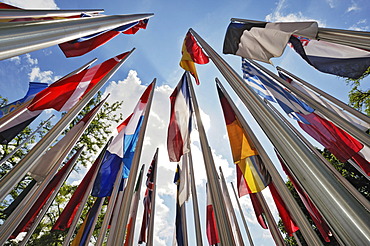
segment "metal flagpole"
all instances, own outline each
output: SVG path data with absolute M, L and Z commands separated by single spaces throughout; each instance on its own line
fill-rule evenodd
M 82 152 L 85 146 L 81 146 L 77 151 L 72 158 L 70 167 L 66 171 L 62 178 L 55 188 L 51 196 L 50 196 L 40 212 L 37 216 L 27 233 L 25 237 L 21 240 L 20 246 L 22 246 L 26 245 L 29 239 L 30 238 L 37 227 L 53 202 L 59 191 L 64 182 L 69 175 L 73 168 L 77 160 Z
M 153 181 L 154 184 L 152 193 L 151 204 L 150 215 L 150 219 L 148 227 L 148 236 L 146 245 L 149 246 L 153 246 L 154 226 L 155 209 L 155 205 L 157 185 L 157 178 L 158 160 L 158 151 L 159 149 L 157 147 L 155 155 L 156 156 L 155 161 L 155 169 L 153 170 L 154 174 Z
M 182 221 L 181 227 L 182 225 L 183 241 L 184 245 L 188 246 L 188 241 L 187 224 L 186 208 L 186 204 L 184 203 L 180 206 L 181 216 L 181 223 Z
M 256 192 L 258 193 L 254 193 L 258 199 L 260 203 L 265 214 L 268 225 L 268 227 L 275 242 L 277 246 L 285 246 L 284 240 L 280 232 L 274 219 L 270 210 L 262 193 L 263 192 Z
M 54 20 L 31 22 L 27 23 L 27 25 L 21 22 L 2 23 L 0 27 L 0 60 L 45 48 L 86 36 L 104 31 L 108 29 L 113 29 L 126 24 L 152 17 L 154 14 L 135 14 L 131 15 L 102 16 L 85 18 L 72 19 Z
M 105 197 L 103 197 L 100 201 L 97 211 L 98 211 L 97 214 L 94 218 L 92 222 L 92 226 L 90 228 L 88 235 L 84 244 L 84 246 L 88 246 L 90 242 L 90 240 L 94 231 L 97 220 L 98 220 L 99 214 L 101 210 L 104 203 Z M 87 214 L 85 219 L 88 219 L 89 214 Z
M 370 178 L 368 174 L 363 170 L 351 159 L 350 159 L 348 160 L 347 160 L 349 164 L 350 164 L 363 176 L 369 181 L 370 181 Z
M 100 13 L 105 11 L 102 9 L 85 9 L 63 10 L 58 10 L 54 9 L 48 10 L 44 10 L 38 9 L 40 10 L 20 9 L 22 10 L 16 9 L 1 9 L 0 12 L 0 20 L 7 19 L 28 18 L 59 17 L 68 17 L 81 15 L 82 13 L 91 15 Z
M 232 187 L 239 210 L 240 215 L 242 219 L 244 227 L 246 231 L 248 238 L 250 246 L 254 246 L 254 245 L 249 229 L 243 212 L 240 204 L 239 199 L 235 190 L 233 183 L 231 181 L 231 187 Z
M 335 43 L 361 49 L 370 50 L 370 32 L 359 31 L 347 30 L 328 28 L 320 28 L 319 26 L 318 31 L 316 38 L 318 40 L 322 40 L 328 42 Z M 245 23 L 267 23 L 269 22 L 235 18 L 231 18 L 231 22 L 235 21 Z M 300 35 L 298 31 L 297 35 Z
M 26 143 L 38 132 L 40 131 L 42 127 L 44 127 L 46 123 L 52 119 L 55 115 L 52 115 L 45 121 L 34 131 L 22 142 L 6 156 L 2 159 L 0 161 L 0 165 L 4 164 L 7 160 L 11 157 Z
M 221 189 L 219 181 L 212 154 L 209 148 L 208 140 L 207 140 L 204 128 L 200 116 L 199 107 L 195 95 L 194 89 L 188 72 L 187 72 L 188 83 L 190 94 L 191 99 L 194 106 L 194 111 L 196 118 L 199 134 L 200 141 L 203 154 L 203 156 L 209 187 L 210 192 L 213 203 L 214 211 L 221 243 L 223 245 L 231 246 L 236 245 L 233 237 L 231 229 L 229 225 L 229 221 L 226 213 L 226 209 L 224 201 L 221 193 L 219 192 Z
M 370 124 L 370 117 L 355 109 L 351 107 L 334 97 L 330 95 L 316 87 L 300 78 L 284 69 L 278 66 L 276 69 L 284 73 L 295 80 L 299 82 L 308 88 L 312 90 L 343 109 L 365 122 Z
M 285 118 L 269 101 L 265 100 L 264 101 L 274 112 L 296 135 L 300 138 L 315 155 L 319 157 L 323 164 L 331 171 L 332 175 L 336 177 L 342 184 L 368 211 L 370 211 L 370 202 L 346 179 L 335 169 L 333 165 L 326 160 L 322 155 L 304 136 Z M 358 166 L 357 164 L 354 165 Z
M 370 218 L 369 213 L 343 186 L 322 164 L 319 158 L 314 155 L 283 122 L 281 122 L 263 102 L 253 90 L 246 86 L 244 81 L 194 30 L 190 29 L 190 31 L 195 37 L 220 71 L 243 102 L 269 138 L 283 156 L 293 173 L 299 180 L 310 197 L 319 210 L 332 227 L 334 231 L 346 245 L 365 245 L 370 243 Z
M 7 240 L 10 236 L 27 214 L 43 191 L 48 185 L 52 179 L 59 168 L 62 162 L 86 129 L 90 124 L 95 116 L 103 105 L 104 101 L 108 98 L 106 97 L 87 121 L 81 129 L 79 129 L 70 141 L 67 146 L 66 145 L 58 155 L 56 159 L 51 161 L 51 166 L 50 170 L 46 175 L 42 181 L 39 181 L 39 187 L 32 193 L 28 193 L 27 195 L 8 218 L 0 228 L 0 240 Z M 36 160 L 33 164 L 39 164 Z
M 106 75 L 79 101 L 72 107 L 52 129 L 39 141 L 19 163 L 8 173 L 0 180 L 0 187 L 3 187 L 0 191 L 0 200 L 2 201 L 10 192 L 13 188 L 34 165 L 37 161 L 42 155 L 53 142 L 79 113 L 91 99 L 113 75 L 127 59 L 132 53 L 134 49 L 123 59 Z
M 124 231 L 125 231 L 128 220 L 129 213 L 130 207 L 130 201 L 132 200 L 135 182 L 137 176 L 140 158 L 143 145 L 143 141 L 146 129 L 153 97 L 154 92 L 155 88 L 156 80 L 155 78 L 152 83 L 153 85 L 152 90 L 150 93 L 148 101 L 146 107 L 144 119 L 140 130 L 136 147 L 128 179 L 127 180 L 127 184 L 125 190 L 125 194 L 123 198 L 123 202 L 120 211 L 118 224 L 113 237 L 109 236 L 108 240 L 107 245 L 123 245 L 124 243 L 125 235 Z
M 188 150 L 190 151 L 184 155 L 188 155 L 189 164 L 190 172 L 191 189 L 193 208 L 194 221 L 195 229 L 197 246 L 203 246 L 202 235 L 200 223 L 199 209 L 195 181 L 193 164 L 191 150 Z
M 244 245 L 243 239 L 241 234 L 240 227 L 237 220 L 234 208 L 233 209 L 231 199 L 230 197 L 224 176 L 223 172 L 221 167 L 219 167 L 220 175 L 220 181 L 222 188 L 222 192 L 225 199 L 226 206 L 228 210 L 228 214 L 229 216 L 230 222 L 232 225 L 232 229 L 234 234 L 235 240 L 237 245 Z
M 33 99 L 31 99 L 26 102 L 25 101 L 22 105 L 6 115 L 4 117 L 0 118 L 0 127 L 2 126 L 12 119 L 18 116 L 19 113 L 29 106 Z M 68 74 L 61 78 L 56 81 L 56 82 L 71 76 L 83 70 L 88 67 L 98 59 L 96 58 L 94 58 L 94 59 L 77 69 Z
M 271 78 L 278 82 L 290 90 L 300 98 L 304 100 L 311 107 L 320 111 L 323 115 L 329 119 L 335 124 L 347 132 L 361 142 L 366 145 L 370 147 L 370 136 L 362 131 L 356 127 L 351 123 L 341 117 L 336 113 L 323 106 L 323 105 L 312 98 L 307 96 L 303 92 L 299 90 L 283 79 L 263 66 L 252 60 L 247 58 L 246 60 L 253 66 L 266 74 Z
M 299 227 L 302 234 L 306 241 L 314 244 L 315 245 L 320 245 L 321 241 L 313 229 L 311 225 L 304 214 L 294 198 L 286 186 L 284 181 L 269 157 L 258 139 L 240 112 L 219 80 L 216 77 L 216 83 L 219 87 L 223 93 L 229 104 L 237 116 L 240 123 L 255 146 L 266 168 L 270 174 L 273 181 L 277 190 L 281 197 L 283 197 L 288 205 L 287 207 L 293 218 Z

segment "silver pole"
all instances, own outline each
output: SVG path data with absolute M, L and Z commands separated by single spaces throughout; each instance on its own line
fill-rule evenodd
M 54 141 L 85 106 L 91 99 L 113 75 L 127 59 L 132 53 L 134 49 L 123 59 L 105 76 L 78 102 L 73 106 L 53 128 L 40 140 L 20 162 L 8 173 L 0 180 L 0 187 L 3 187 L 0 191 L 0 200 L 2 201 L 10 192 L 16 184 L 20 182 L 24 175 L 26 173 L 33 167 Z
M 283 156 L 293 173 L 300 181 L 313 201 L 332 227 L 337 235 L 348 245 L 365 245 L 370 243 L 370 218 L 369 213 L 342 185 L 322 164 L 320 160 L 309 150 L 306 147 L 288 127 L 275 116 L 271 110 L 263 102 L 254 91 L 247 87 L 241 77 L 194 31 L 190 29 L 191 32 L 202 46 L 223 75 L 260 125 L 272 142 Z
M 68 143 L 68 145 L 64 146 L 62 150 L 55 159 L 51 159 L 50 166 L 50 170 L 42 175 L 46 174 L 45 178 L 41 180 L 38 189 L 32 194 L 28 194 L 28 195 L 9 217 L 0 228 L 0 240 L 6 240 L 10 236 L 27 214 L 43 191 L 46 188 L 56 172 L 59 169 L 60 165 L 70 151 L 81 136 L 86 128 L 88 127 L 99 110 L 102 106 L 107 97 L 100 104 L 98 104 L 95 111 L 81 129 L 75 132 L 75 133 Z M 42 156 L 32 164 L 35 166 L 42 164 L 38 162 Z M 60 148 L 60 145 L 55 147 Z M 49 167 L 45 168 L 49 169 Z
M 152 102 L 154 92 L 155 88 L 156 80 L 155 78 L 152 83 L 152 90 L 149 97 L 146 107 L 144 119 L 140 130 L 136 147 L 131 167 L 129 176 L 127 180 L 127 185 L 125 189 L 125 194 L 123 198 L 123 203 L 120 210 L 119 216 L 120 220 L 119 221 L 113 237 L 110 236 L 108 239 L 107 245 L 124 245 L 125 233 L 121 232 L 125 231 L 128 219 L 130 207 L 130 202 L 132 199 L 135 182 L 137 176 L 140 158 L 143 145 L 143 141 L 146 130 L 148 120 Z
M 270 174 L 275 186 L 281 197 L 283 197 L 288 205 L 287 207 L 293 218 L 299 227 L 303 236 L 307 242 L 310 242 L 315 245 L 321 245 L 322 243 L 320 239 L 312 228 L 311 224 L 309 222 L 294 198 L 286 186 L 284 181 L 281 177 L 275 166 L 267 154 L 265 150 L 256 136 L 240 112 L 219 80 L 216 77 L 216 82 L 219 87 L 223 93 L 229 104 L 237 116 L 239 121 L 255 146 L 266 168 Z
M 191 151 L 191 149 L 187 154 L 188 156 L 190 172 L 191 185 L 191 189 L 193 208 L 194 219 L 196 238 L 197 246 L 203 246 L 202 235 L 200 223 L 199 208 L 197 195 L 195 181 L 193 163 Z
M 47 122 L 52 119 L 55 115 L 52 115 L 45 121 L 34 131 L 22 142 L 6 156 L 2 159 L 0 161 L 0 165 L 2 165 L 11 157 L 26 143 L 39 131 L 40 131 L 42 127 L 44 127 Z
M 188 241 L 187 224 L 186 208 L 186 204 L 184 203 L 180 206 L 181 216 L 181 220 L 182 224 L 179 226 L 182 226 L 183 238 L 183 242 L 185 246 L 189 245 Z
M 370 210 L 370 202 L 346 179 L 334 168 L 332 164 L 327 161 L 322 155 L 304 136 L 275 108 L 269 101 L 265 100 L 264 101 L 284 123 L 297 135 L 302 142 L 306 144 L 309 149 L 317 156 L 319 157 L 321 161 L 330 171 L 334 177 L 336 177 L 342 184 L 369 212 Z
M 98 216 L 104 203 L 105 197 L 103 197 L 100 201 L 98 207 L 97 211 L 98 211 L 96 216 L 94 217 L 91 228 L 90 228 L 88 236 L 86 238 L 86 242 L 85 240 L 84 246 L 88 246 L 90 242 L 90 240 L 95 228 L 95 226 L 99 216 Z M 88 213 L 85 219 L 88 219 L 89 214 Z
M 233 234 L 238 245 L 244 245 L 243 239 L 241 234 L 240 227 L 237 220 L 234 208 L 233 209 L 231 199 L 230 197 L 224 176 L 223 172 L 221 167 L 219 167 L 220 175 L 220 181 L 222 188 L 222 192 L 225 200 L 226 206 L 228 210 L 228 213 L 231 224 L 234 224 L 235 228 L 232 227 Z
M 67 177 L 68 177 L 81 153 L 85 146 L 81 146 L 77 151 L 71 159 L 70 161 L 72 162 L 60 181 L 55 188 L 54 192 L 52 194 L 48 199 L 47 203 L 45 203 L 45 204 L 40 212 L 37 216 L 27 233 L 25 237 L 21 240 L 20 246 L 22 246 L 26 245 L 29 239 L 41 221 L 51 205 L 52 204 L 60 189 Z
M 295 80 L 299 82 L 308 88 L 312 90 L 325 98 L 343 109 L 362 120 L 365 122 L 370 124 L 370 117 L 355 109 L 351 107 L 334 97 L 330 95 L 316 87 L 300 78 L 284 69 L 278 66 L 276 69 L 284 73 Z
M 226 207 L 223 198 L 222 194 L 220 193 L 221 187 L 219 181 L 212 154 L 209 148 L 208 140 L 207 140 L 205 132 L 204 127 L 201 120 L 198 103 L 196 99 L 194 90 L 190 76 L 188 72 L 187 72 L 188 83 L 190 94 L 191 99 L 194 106 L 194 111 L 198 128 L 199 135 L 203 156 L 209 187 L 214 209 L 216 221 L 221 243 L 223 245 L 231 246 L 236 245 L 235 243 L 226 212 Z
M 148 227 L 148 233 L 147 246 L 153 246 L 154 232 L 155 223 L 154 225 L 155 209 L 155 205 L 157 185 L 157 178 L 158 160 L 158 151 L 159 149 L 157 147 L 155 155 L 156 156 L 155 161 L 155 169 L 152 171 L 154 172 L 153 175 L 154 175 L 153 180 L 154 185 L 153 190 L 151 202 L 151 208 L 150 221 Z
M 9 9 L 5 10 L 4 9 L 0 10 L 0 20 L 3 19 L 7 19 L 28 18 L 33 18 L 54 17 L 64 17 L 77 16 L 83 14 L 81 13 L 90 14 L 97 14 L 105 11 L 102 9 L 86 9 L 64 10 L 57 10 L 53 9 L 49 10 L 34 10 L 20 9 L 22 10 L 14 9 Z
M 250 233 L 245 217 L 240 204 L 239 199 L 235 190 L 233 183 L 231 181 L 231 187 L 232 187 L 239 210 L 241 218 L 242 218 L 243 224 L 247 234 L 250 246 L 254 246 L 253 240 Z
M 97 17 L 70 19 L 45 21 L 27 22 L 27 24 L 14 22 L 15 23 L 3 23 L 0 27 L 0 60 L 4 59 L 52 46 L 103 31 L 109 29 L 113 29 L 120 26 L 137 21 L 151 17 L 154 14 L 135 14 L 133 15 L 99 16 Z
M 311 107 L 320 111 L 323 115 L 329 119 L 335 124 L 350 134 L 358 140 L 364 144 L 370 147 L 370 136 L 359 129 L 349 122 L 338 115 L 334 112 L 328 109 L 318 102 L 312 98 L 305 95 L 305 94 L 277 75 L 251 59 L 247 59 L 249 63 L 256 68 L 260 69 L 262 71 L 273 79 L 281 84 L 290 90 L 300 98 L 304 100 Z

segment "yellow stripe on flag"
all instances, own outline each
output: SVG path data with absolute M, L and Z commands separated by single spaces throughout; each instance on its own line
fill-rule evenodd
M 266 186 L 265 185 L 261 179 L 250 158 L 246 158 L 239 162 L 238 165 L 242 173 L 251 192 L 254 193 L 262 191 Z

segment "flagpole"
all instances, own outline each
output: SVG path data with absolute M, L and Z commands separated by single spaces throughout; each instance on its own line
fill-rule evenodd
M 2 201 L 10 192 L 17 183 L 23 178 L 24 174 L 28 172 L 41 157 L 43 153 L 45 153 L 48 148 L 85 106 L 91 99 L 104 85 L 111 77 L 116 72 L 132 53 L 134 50 L 133 48 L 128 55 L 124 58 L 108 73 L 79 101 L 72 107 L 52 129 L 39 141 L 19 163 L 8 173 L 0 180 L 0 187 L 3 187 L 0 191 L 0 200 Z
M 186 208 L 186 204 L 184 203 L 180 206 L 181 216 L 181 223 L 182 221 L 181 227 L 182 225 L 183 241 L 184 245 L 189 245 L 188 240 L 187 223 Z
M 294 174 L 299 180 L 315 204 L 332 227 L 334 231 L 346 245 L 365 245 L 369 243 L 370 233 L 370 221 L 368 212 L 342 185 L 326 168 L 322 166 L 321 161 L 314 155 L 306 147 L 291 130 L 272 113 L 271 109 L 269 109 L 252 89 L 248 88 L 242 78 L 194 31 L 190 29 L 191 32 L 207 53 L 239 97 L 249 110 L 271 141 L 277 148 L 284 158 Z
M 226 205 L 229 209 L 227 210 L 229 211 L 230 223 L 233 219 L 233 221 L 235 228 L 232 228 L 233 232 L 236 231 L 236 236 L 234 233 L 234 237 L 237 238 L 236 243 L 239 245 L 244 245 L 243 239 L 241 234 L 240 227 L 237 220 L 234 208 L 233 209 L 231 199 L 230 197 L 224 176 L 221 166 L 219 167 L 220 175 L 220 180 L 222 188 L 222 193 L 223 193 Z
M 153 85 L 146 107 L 144 119 L 140 130 L 136 147 L 128 179 L 127 180 L 127 184 L 125 189 L 125 193 L 119 215 L 120 221 L 119 219 L 118 224 L 113 236 L 115 237 L 109 236 L 108 240 L 107 245 L 123 245 L 125 238 L 125 233 L 121 232 L 125 231 L 128 220 L 130 204 L 131 199 L 132 201 L 134 186 L 138 171 L 139 163 L 140 158 L 143 145 L 143 141 L 146 130 L 148 120 L 152 102 L 154 92 L 155 88 L 156 80 L 155 78 L 152 83 Z
M 346 161 L 353 166 L 361 175 L 369 181 L 370 181 L 370 177 L 369 176 L 365 171 L 361 169 L 359 165 L 355 163 L 352 159 L 350 159 Z
M 266 74 L 271 78 L 276 81 L 290 90 L 300 98 L 304 100 L 311 107 L 320 111 L 323 115 L 329 119 L 335 124 L 347 132 L 361 142 L 366 145 L 370 147 L 370 137 L 367 133 L 363 132 L 352 124 L 338 115 L 334 112 L 328 109 L 318 102 L 312 98 L 305 95 L 305 94 L 277 75 L 251 59 L 247 58 L 245 59 L 253 66 Z
M 142 184 L 144 168 L 145 164 L 143 164 L 141 169 L 140 171 L 139 178 L 137 182 L 137 191 L 138 199 L 137 199 L 135 204 L 132 205 L 135 206 L 135 212 L 133 217 L 132 218 L 131 231 L 128 235 L 125 242 L 124 246 L 133 246 L 134 239 L 134 235 L 136 223 L 137 213 L 138 203 L 140 199 L 140 195 Z M 127 240 L 127 244 L 126 242 Z
M 299 227 L 301 231 L 303 236 L 307 242 L 311 242 L 316 245 L 320 245 L 321 241 L 313 229 L 311 225 L 304 214 L 294 198 L 286 186 L 284 181 L 280 175 L 278 171 L 267 154 L 265 150 L 256 136 L 244 118 L 223 86 L 220 81 L 216 77 L 216 83 L 219 87 L 223 93 L 229 104 L 235 113 L 240 123 L 247 134 L 251 139 L 255 146 L 259 154 L 275 185 L 277 190 L 281 197 L 284 197 L 286 203 L 291 205 L 287 207 L 293 218 Z
M 135 14 L 131 15 L 100 16 L 96 17 L 72 19 L 53 20 L 30 22 L 25 25 L 21 22 L 2 23 L 0 30 L 0 60 L 6 59 L 15 56 L 41 49 L 72 40 L 118 27 L 127 24 L 151 17 L 154 15 L 152 14 Z
M 193 208 L 194 221 L 195 229 L 197 246 L 203 246 L 202 235 L 200 223 L 199 208 L 197 195 L 195 181 L 194 171 L 191 150 L 189 150 L 188 154 L 187 152 L 189 163 L 191 183 L 191 189 Z
M 155 209 L 155 202 L 157 186 L 157 182 L 158 156 L 158 151 L 159 149 L 157 147 L 155 155 L 156 156 L 155 163 L 155 167 L 153 171 L 154 173 L 153 180 L 154 186 L 153 188 L 151 202 L 150 219 L 148 227 L 148 237 L 147 241 L 146 246 L 153 246 L 154 225 Z
M 312 90 L 343 109 L 360 119 L 369 124 L 370 124 L 370 117 L 359 111 L 351 107 L 334 97 L 330 95 L 316 87 L 300 78 L 284 69 L 278 66 L 276 69 L 286 74 L 290 77 L 299 82 L 308 88 Z
M 101 210 L 104 203 L 105 197 L 103 197 L 100 201 L 100 203 L 97 210 L 97 213 L 93 220 L 92 225 L 90 228 L 88 235 L 86 238 L 86 240 L 84 244 L 84 246 L 88 246 L 90 242 L 91 237 L 94 231 L 96 224 L 97 221 Z M 88 213 L 85 219 L 88 219 L 89 214 Z M 96 201 L 98 198 L 94 201 L 96 202 Z
M 20 244 L 20 246 L 25 246 L 28 241 L 46 213 L 53 202 L 59 191 L 64 182 L 69 175 L 75 165 L 75 163 L 84 149 L 84 146 L 81 146 L 74 155 L 71 160 L 72 163 L 66 171 L 62 178 L 55 188 L 51 196 L 50 196 L 40 212 L 32 224 L 26 235 L 22 240 Z
M 83 132 L 89 125 L 102 106 L 107 97 L 97 106 L 95 111 L 84 125 L 73 137 L 70 141 L 68 145 L 59 153 L 58 158 L 52 161 L 49 172 L 48 172 L 35 191 L 27 194 L 27 195 L 8 218 L 0 228 L 0 246 L 3 239 L 4 242 L 8 239 L 27 214 L 38 198 L 42 193 L 52 179 L 59 168 L 60 165 L 67 155 L 71 150 L 77 141 L 81 136 Z M 40 163 L 37 163 L 38 158 L 33 164 L 34 166 Z
M 0 12 L 0 20 L 5 19 L 29 18 L 43 18 L 48 17 L 46 18 L 55 17 L 64 17 L 77 16 L 82 14 L 82 13 L 86 14 L 90 14 L 90 15 L 99 13 L 104 12 L 104 9 L 84 9 L 62 10 L 58 10 L 54 9 L 46 10 L 36 9 L 38 10 L 24 9 L 1 9 Z M 38 21 L 37 19 L 34 21 Z
M 316 38 L 318 40 L 322 40 L 328 42 L 335 43 L 361 49 L 370 50 L 370 32 L 359 31 L 347 30 L 328 28 L 320 28 L 319 26 L 318 31 Z M 245 23 L 254 23 L 258 24 L 265 23 L 269 22 L 235 18 L 231 18 L 232 23 L 235 21 Z M 300 35 L 299 32 L 295 34 Z
M 239 210 L 240 215 L 242 219 L 244 227 L 246 231 L 248 238 L 250 246 L 254 246 L 253 240 L 250 233 L 245 217 L 240 204 L 239 199 L 235 190 L 233 183 L 231 181 L 231 187 L 232 187 Z
M 341 175 L 338 170 L 334 168 L 334 166 L 325 159 L 322 155 L 304 136 L 285 118 L 269 101 L 265 100 L 264 101 L 285 124 L 300 138 L 315 155 L 319 157 L 323 164 L 331 171 L 332 175 L 336 177 L 342 184 L 369 212 L 370 210 L 370 202 L 346 179 Z
M 11 157 L 26 143 L 38 132 L 40 131 L 42 127 L 44 127 L 46 123 L 52 119 L 55 115 L 52 115 L 45 121 L 34 131 L 22 142 L 6 156 L 2 159 L 0 161 L 0 165 L 2 165 Z
M 221 187 L 219 181 L 212 154 L 209 148 L 208 140 L 207 140 L 205 132 L 204 127 L 201 120 L 198 103 L 196 99 L 194 89 L 190 77 L 189 72 L 186 72 L 190 94 L 191 99 L 194 106 L 194 111 L 198 128 L 199 135 L 203 156 L 209 187 L 210 192 L 213 203 L 216 221 L 221 243 L 223 245 L 231 246 L 235 245 L 235 242 L 232 233 L 231 229 L 228 223 L 228 217 L 227 217 L 225 204 L 222 196 L 220 193 Z

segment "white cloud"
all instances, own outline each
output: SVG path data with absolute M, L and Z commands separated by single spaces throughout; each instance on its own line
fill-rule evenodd
M 353 11 L 355 11 L 362 10 L 356 5 L 358 4 L 354 3 L 349 7 L 347 8 L 346 13 Z
M 33 67 L 30 73 L 28 74 L 30 78 L 30 81 L 35 81 L 47 83 L 50 82 L 54 82 L 54 78 L 52 77 L 53 73 L 53 72 L 49 70 L 50 71 L 40 71 L 42 70 L 38 67 Z
M 11 57 L 9 60 L 15 63 L 15 65 L 20 65 L 21 61 L 21 58 L 18 56 L 14 56 L 16 57 Z
M 280 0 L 276 8 L 273 13 L 269 14 L 265 17 L 265 20 L 269 22 L 290 22 L 309 21 L 317 21 L 320 27 L 325 27 L 325 23 L 323 21 L 314 19 L 303 15 L 302 12 L 284 14 L 283 11 L 284 8 L 285 0 Z
M 20 8 L 31 9 L 58 9 L 57 5 L 54 0 L 34 0 L 30 1 L 18 0 L 4 0 L 3 2 Z
M 356 23 L 349 27 L 350 30 L 361 31 L 366 31 L 370 30 L 370 28 L 367 24 L 367 19 L 362 19 L 360 20 Z
M 25 55 L 26 62 L 30 65 L 36 65 L 38 64 L 38 60 L 36 58 L 34 59 L 30 57 L 32 56 L 28 53 L 26 54 Z
M 334 0 L 326 0 L 326 1 L 328 4 L 330 8 L 335 8 L 335 4 Z

